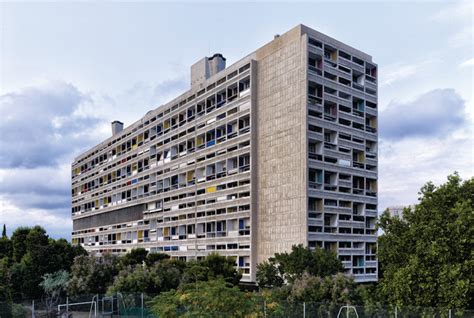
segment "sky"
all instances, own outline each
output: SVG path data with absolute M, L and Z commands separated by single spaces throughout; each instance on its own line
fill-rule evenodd
M 474 116 L 473 87 L 474 53 L 473 30 L 474 11 L 471 1 L 410 1 L 252 2 L 190 2 L 106 2 L 0 2 L 0 225 L 6 223 L 9 234 L 18 226 L 42 225 L 52 237 L 70 238 L 71 228 L 70 166 L 74 157 L 111 135 L 110 122 L 119 119 L 128 126 L 148 112 L 189 89 L 190 65 L 203 57 L 218 52 L 225 56 L 229 65 L 300 23 L 324 33 L 371 55 L 379 68 L 379 211 L 394 205 L 409 205 L 417 202 L 419 189 L 428 181 L 443 183 L 448 175 L 457 170 L 463 179 L 473 177 L 474 158 L 473 131 Z

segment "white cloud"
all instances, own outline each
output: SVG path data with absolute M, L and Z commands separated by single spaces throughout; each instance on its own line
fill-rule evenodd
M 432 181 L 437 184 L 444 183 L 448 175 L 458 170 L 461 177 L 466 179 L 474 176 L 473 153 L 474 145 L 472 124 L 466 114 L 469 106 L 453 89 L 436 89 L 423 94 L 410 101 L 403 103 L 391 103 L 381 115 L 381 130 L 379 148 L 379 211 L 383 210 L 389 206 L 402 205 L 409 205 L 417 202 L 419 189 L 427 182 Z
M 57 238 L 61 237 L 68 238 L 70 237 L 70 230 L 72 227 L 72 222 L 71 218 L 63 213 L 58 213 L 54 210 L 36 209 L 23 209 L 18 207 L 13 203 L 2 196 L 0 196 L 0 224 L 6 224 L 7 228 L 10 233 L 16 228 L 22 226 L 32 226 L 39 225 L 45 228 L 50 236 Z
M 379 86 L 381 87 L 394 84 L 396 82 L 400 81 L 417 74 L 421 72 L 439 60 L 432 58 L 413 63 L 407 63 L 399 62 L 383 66 L 380 67 L 380 77 Z
M 472 23 L 469 24 L 461 28 L 453 34 L 451 36 L 449 39 L 449 45 L 453 48 L 472 47 L 473 35 L 473 27 Z
M 455 26 L 456 30 L 449 38 L 448 43 L 451 48 L 472 47 L 473 32 L 473 28 L 474 6 L 472 0 L 466 0 L 462 1 L 455 1 L 446 3 L 439 12 L 429 17 L 428 22 L 431 23 L 440 23 Z
M 465 102 L 454 89 L 435 89 L 420 95 L 411 101 L 403 102 L 392 101 L 387 106 L 380 114 L 379 122 L 380 124 L 380 137 L 392 140 L 398 140 L 404 138 L 409 138 L 419 136 L 443 136 L 466 123 L 466 107 Z
M 426 182 L 431 181 L 437 184 L 444 183 L 448 175 L 457 170 L 464 179 L 474 176 L 473 165 L 474 160 L 472 150 L 474 146 L 472 138 L 468 133 L 461 136 L 449 136 L 445 138 L 414 138 L 388 143 L 382 140 L 379 150 L 379 210 L 384 210 L 387 206 L 400 205 L 406 205 L 417 203 L 418 191 Z
M 443 9 L 428 18 L 431 21 L 436 22 L 455 21 L 461 19 L 471 19 L 473 10 L 473 4 L 471 0 L 466 0 L 462 1 L 457 1 L 451 2 L 449 7 L 443 6 Z
M 472 59 L 469 59 L 459 64 L 459 67 L 470 67 L 474 66 L 474 58 L 470 58 Z
M 70 162 L 81 152 L 110 136 L 110 124 L 111 118 L 124 120 L 127 126 L 141 117 L 149 110 L 157 107 L 183 92 L 188 85 L 184 80 L 180 78 L 155 84 L 138 83 L 128 90 L 114 97 L 106 96 L 92 92 L 84 93 L 74 86 L 60 81 L 44 83 L 15 92 L 8 93 L 0 96 L 0 109 L 2 116 L 0 120 L 0 224 L 6 223 L 10 231 L 19 225 L 30 226 L 38 224 L 58 235 L 69 237 L 72 227 L 71 216 Z

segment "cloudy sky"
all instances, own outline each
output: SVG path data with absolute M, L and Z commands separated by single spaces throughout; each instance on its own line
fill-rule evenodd
M 473 98 L 472 94 L 474 61 L 473 36 L 473 8 L 469 1 L 457 1 L 327 2 L 273 3 L 269 2 L 205 3 L 188 2 L 170 3 L 158 2 L 120 3 L 83 1 L 75 3 L 0 3 L 0 224 L 7 223 L 9 232 L 19 225 L 41 224 L 55 237 L 70 237 L 70 163 L 75 156 L 110 135 L 109 123 L 117 118 L 128 125 L 146 113 L 188 89 L 190 65 L 204 56 L 217 52 L 223 53 L 230 64 L 299 23 L 303 23 L 372 55 L 379 68 L 380 155 L 379 162 L 379 208 L 416 203 L 419 188 L 428 180 L 438 183 L 443 182 L 448 174 L 458 171 L 463 178 L 473 177 Z

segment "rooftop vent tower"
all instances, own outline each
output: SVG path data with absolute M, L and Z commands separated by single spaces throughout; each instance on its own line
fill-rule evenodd
M 210 57 L 205 57 L 197 62 L 191 66 L 191 86 L 193 87 L 211 77 L 221 71 L 225 69 L 226 65 L 226 60 L 221 53 L 217 53 Z
M 117 120 L 116 120 L 111 123 L 112 133 L 112 135 L 116 135 L 116 134 L 121 132 L 123 129 L 123 123 Z

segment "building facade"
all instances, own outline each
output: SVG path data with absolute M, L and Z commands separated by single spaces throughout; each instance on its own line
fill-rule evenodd
M 163 252 L 184 260 L 200 258 L 213 251 L 235 258 L 245 281 L 255 281 L 256 265 L 276 253 L 290 250 L 292 245 L 300 244 L 329 249 L 337 253 L 348 273 L 353 275 L 357 281 L 375 281 L 377 277 L 375 220 L 377 216 L 377 66 L 369 55 L 305 26 L 299 25 L 230 66 L 225 67 L 225 58 L 219 54 L 200 60 L 191 67 L 191 89 L 168 103 L 148 112 L 142 119 L 123 129 L 123 123 L 112 122 L 113 136 L 78 157 L 72 163 L 72 194 L 73 242 L 84 246 L 88 251 L 120 253 L 139 246 L 154 252 Z

